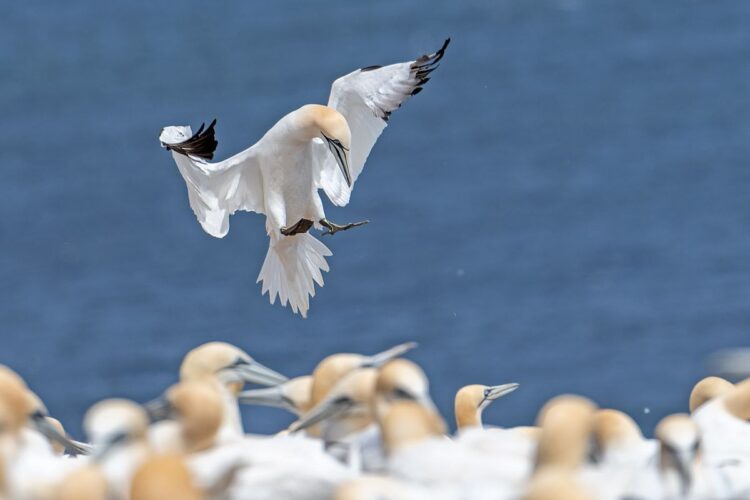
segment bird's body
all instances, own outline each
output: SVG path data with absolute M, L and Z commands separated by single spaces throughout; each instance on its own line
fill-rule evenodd
M 352 187 L 377 139 L 385 127 L 389 115 L 411 96 L 420 91 L 441 58 L 449 41 L 440 50 L 412 61 L 383 67 L 367 67 L 344 76 L 333 83 L 327 106 L 313 104 L 305 105 L 281 118 L 256 144 L 224 161 L 211 163 L 217 144 L 214 135 L 215 121 L 206 129 L 193 134 L 190 127 L 179 126 L 165 127 L 160 137 L 161 144 L 170 150 L 187 185 L 190 204 L 204 231 L 220 239 L 229 231 L 229 216 L 239 210 L 266 214 L 266 230 L 270 238 L 269 250 L 258 278 L 263 283 L 262 294 L 268 292 L 272 304 L 278 296 L 283 306 L 288 302 L 294 312 L 306 316 L 310 299 L 315 293 L 315 284 L 323 285 L 322 272 L 329 269 L 325 258 L 332 254 L 327 247 L 308 233 L 310 227 L 327 228 L 330 234 L 363 224 L 357 223 L 340 226 L 327 220 L 318 190 L 322 189 L 335 206 L 345 206 L 349 201 Z

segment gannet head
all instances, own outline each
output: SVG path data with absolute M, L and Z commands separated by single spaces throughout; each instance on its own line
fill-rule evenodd
M 145 440 L 147 435 L 149 420 L 145 410 L 139 405 L 134 402 L 124 399 L 107 399 L 94 404 L 85 414 L 83 424 L 86 434 L 94 447 L 94 460 L 102 460 L 110 452 L 121 445 Z
M 494 386 L 476 385 L 478 384 L 463 386 L 456 394 L 454 402 L 455 417 L 458 429 L 475 426 L 482 427 L 482 414 L 483 410 L 496 400 L 516 390 L 520 385 L 516 383 L 509 383 Z
M 657 426 L 654 436 L 661 442 L 660 455 L 660 468 L 663 480 L 668 480 L 676 477 L 679 484 L 680 496 L 686 496 L 690 490 L 693 477 L 693 468 L 700 455 L 701 442 L 698 427 L 687 414 L 675 414 L 664 418 Z
M 286 382 L 288 378 L 259 363 L 242 350 L 230 344 L 223 342 L 209 342 L 193 349 L 185 356 L 180 369 L 180 379 L 185 381 L 206 378 L 217 378 L 235 395 L 240 391 L 246 382 L 269 386 L 273 386 Z
M 406 342 L 371 356 L 349 353 L 339 353 L 328 356 L 318 363 L 312 374 L 313 379 L 311 391 L 311 405 L 316 405 L 325 397 L 341 378 L 354 369 L 367 367 L 378 368 L 417 346 L 415 342 Z
M 219 384 L 213 379 L 199 379 L 179 382 L 168 389 L 162 397 L 147 403 L 146 408 L 151 422 L 158 422 L 164 420 L 175 420 L 179 425 L 181 440 L 181 448 L 186 452 L 190 453 L 207 449 L 214 445 L 216 435 L 222 423 L 224 415 L 224 407 Z
M 372 368 L 362 368 L 352 371 L 342 378 L 324 399 L 301 417 L 298 421 L 292 424 L 289 431 L 298 432 L 318 423 L 325 422 L 324 436 L 329 440 L 334 437 L 339 438 L 363 429 L 373 422 L 373 418 L 371 409 L 377 375 L 377 371 Z
M 238 402 L 245 404 L 252 404 L 282 408 L 299 416 L 308 411 L 311 407 L 311 400 L 312 376 L 302 376 L 291 379 L 282 384 L 272 387 L 244 391 L 238 394 Z
M 14 434 L 27 424 L 35 409 L 35 402 L 34 398 L 30 396 L 28 388 L 23 379 L 16 373 L 6 366 L 0 365 L 0 400 L 4 402 L 8 411 L 5 421 L 6 426 L 4 430 Z
M 587 456 L 589 441 L 593 423 L 593 416 L 597 406 L 587 398 L 571 395 L 563 395 L 551 399 L 542 409 L 538 417 L 538 423 L 542 429 L 536 456 L 536 469 L 548 466 L 552 466 L 575 470 L 582 464 Z
M 299 115 L 300 123 L 313 130 L 313 136 L 322 139 L 335 159 L 348 186 L 351 187 L 353 182 L 349 166 L 351 135 L 350 129 L 345 117 L 331 107 L 318 105 L 306 105 L 299 109 Z
M 429 392 L 429 381 L 422 368 L 410 360 L 399 358 L 384 364 L 379 370 L 376 384 L 375 409 L 378 415 L 383 415 L 392 402 L 400 400 L 409 400 L 418 402 L 431 411 L 438 412 Z
M 131 481 L 130 494 L 131 500 L 160 500 L 169 499 L 192 500 L 201 500 L 203 496 L 194 481 L 189 468 L 181 457 L 174 455 L 158 455 L 148 459 L 136 470 Z
M 610 409 L 597 410 L 593 417 L 593 431 L 592 429 L 594 448 L 592 458 L 596 461 L 602 460 L 608 452 L 617 449 L 625 449 L 632 445 L 640 444 L 643 440 L 643 436 L 640 429 L 634 420 L 629 416 L 621 411 Z
M 691 413 L 704 404 L 711 400 L 729 393 L 735 386 L 730 382 L 720 377 L 711 376 L 702 379 L 696 384 L 691 392 L 689 402 L 689 408 Z
M 534 474 L 524 495 L 522 500 L 593 500 L 593 498 L 577 480 L 575 476 L 570 470 L 553 467 L 549 467 Z
M 388 453 L 391 454 L 406 447 L 414 445 L 430 438 L 443 436 L 446 427 L 445 422 L 422 405 L 414 401 L 402 400 L 391 404 L 385 414 L 380 417 L 378 422 L 380 427 L 384 445 Z
M 77 468 L 67 474 L 58 487 L 55 498 L 59 500 L 105 500 L 110 497 L 108 485 L 106 477 L 101 469 L 95 465 L 91 464 L 87 464 Z

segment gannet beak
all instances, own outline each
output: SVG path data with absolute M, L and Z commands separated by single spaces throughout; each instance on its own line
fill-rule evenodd
M 365 360 L 362 365 L 363 368 L 377 368 L 383 365 L 389 361 L 398 357 L 415 348 L 418 344 L 415 342 L 409 342 L 400 344 L 389 349 L 368 357 Z
M 127 441 L 131 437 L 125 430 L 120 432 L 116 432 L 107 438 L 101 445 L 96 447 L 91 455 L 91 460 L 94 462 L 100 462 L 105 458 L 108 453 L 118 445 Z
M 673 454 L 676 469 L 680 479 L 681 485 L 681 491 L 683 496 L 687 497 L 692 484 L 692 480 L 691 465 L 694 459 L 693 453 L 677 452 Z
M 343 146 L 339 140 L 330 138 L 321 132 L 331 152 L 336 160 L 341 171 L 346 181 L 348 187 L 352 187 L 352 178 L 349 167 L 349 150 Z
M 30 416 L 33 428 L 42 434 L 48 439 L 57 443 L 64 447 L 67 453 L 73 455 L 88 455 L 91 451 L 91 447 L 87 444 L 74 441 L 58 431 L 54 426 L 50 424 L 43 412 L 37 411 Z
M 481 402 L 480 401 L 480 406 L 487 404 L 514 391 L 519 387 L 519 383 L 508 383 L 503 385 L 492 386 L 485 389 L 485 394 Z
M 299 411 L 292 402 L 284 395 L 281 384 L 273 387 L 243 391 L 239 393 L 237 398 L 239 403 L 244 404 L 249 404 L 274 407 L 284 409 L 293 413 L 297 413 Z
M 253 360 L 248 361 L 241 359 L 230 366 L 221 371 L 231 379 L 234 378 L 238 381 L 266 386 L 276 386 L 289 380 L 287 377 Z
M 173 416 L 173 409 L 170 402 L 163 396 L 150 401 L 143 405 L 149 419 L 150 423 L 154 423 L 169 419 Z
M 340 397 L 329 401 L 324 401 L 310 411 L 300 419 L 293 423 L 289 428 L 290 432 L 298 432 L 318 423 L 342 414 L 351 408 L 355 404 L 350 398 L 344 397 Z

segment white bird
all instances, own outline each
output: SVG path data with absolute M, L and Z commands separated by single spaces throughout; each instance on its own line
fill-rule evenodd
M 390 114 L 421 89 L 443 56 L 449 40 L 439 50 L 412 61 L 385 66 L 371 66 L 357 70 L 336 80 L 332 86 L 327 106 L 308 104 L 284 116 L 253 146 L 223 161 L 210 163 L 217 145 L 214 135 L 215 119 L 205 131 L 203 125 L 194 135 L 189 126 L 172 126 L 164 128 L 159 138 L 163 147 L 170 150 L 187 185 L 190 205 L 204 230 L 214 237 L 223 238 L 229 230 L 229 216 L 238 210 L 250 211 L 266 215 L 266 230 L 270 238 L 269 249 L 257 281 L 262 283 L 262 294 L 268 293 L 272 305 L 278 295 L 282 305 L 289 303 L 292 311 L 306 317 L 310 299 L 315 293 L 315 283 L 323 287 L 322 271 L 330 270 L 325 258 L 333 254 L 327 247 L 308 233 L 310 227 L 326 228 L 329 235 L 367 222 L 338 225 L 326 219 L 318 190 L 323 189 L 334 206 L 345 206 L 349 201 L 352 186 L 358 177 L 373 146 L 385 127 Z

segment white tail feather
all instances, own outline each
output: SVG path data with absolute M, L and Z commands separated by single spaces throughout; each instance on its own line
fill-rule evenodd
M 268 251 L 258 278 L 257 282 L 262 282 L 262 294 L 269 293 L 270 303 L 274 304 L 277 294 L 283 307 L 288 301 L 294 313 L 298 313 L 305 317 L 309 308 L 309 298 L 315 296 L 315 283 L 322 287 L 324 283 L 321 271 L 329 272 L 329 266 L 324 258 L 333 254 L 324 244 L 308 233 L 302 233 L 291 236 L 271 237 Z

